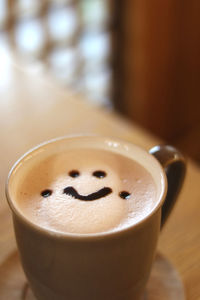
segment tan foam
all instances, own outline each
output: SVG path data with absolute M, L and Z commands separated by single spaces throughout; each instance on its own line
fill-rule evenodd
M 37 163 L 27 170 L 17 187 L 16 198 L 17 206 L 26 217 L 33 222 L 41 226 L 55 231 L 75 233 L 93 233 L 117 230 L 128 226 L 137 222 L 148 214 L 152 209 L 156 200 L 156 187 L 152 177 L 145 169 L 136 162 L 117 154 L 102 150 L 76 149 L 57 154 L 54 154 Z M 82 201 L 74 198 L 63 193 L 63 189 L 68 186 L 73 186 L 80 194 L 85 195 L 95 192 L 104 187 L 111 187 L 112 193 L 103 198 L 92 201 Z M 95 170 L 102 170 L 106 172 L 107 176 L 101 179 L 91 176 Z M 132 194 L 128 200 L 119 198 L 120 191 L 126 191 Z M 44 198 L 39 194 L 46 189 L 51 189 L 53 192 L 50 197 Z M 76 178 L 72 178 L 68 175 L 69 171 L 76 169 L 80 172 L 80 176 Z

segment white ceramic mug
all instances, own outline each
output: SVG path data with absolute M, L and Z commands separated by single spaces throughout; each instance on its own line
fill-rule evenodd
M 6 190 L 8 202 L 12 211 L 15 233 L 21 260 L 27 278 L 34 293 L 38 300 L 139 300 L 142 296 L 149 276 L 156 251 L 156 247 L 161 226 L 169 214 L 182 184 L 185 172 L 185 163 L 181 154 L 171 146 L 156 146 L 149 152 L 133 144 L 113 138 L 99 137 L 83 137 L 66 137 L 53 140 L 38 146 L 27 153 L 14 165 L 9 175 Z M 64 151 L 70 147 L 81 148 L 100 149 L 118 153 L 141 164 L 152 176 L 156 184 L 157 194 L 156 204 L 152 211 L 140 221 L 135 224 L 114 232 L 87 234 L 57 233 L 34 224 L 20 213 L 14 200 L 13 194 L 18 184 L 21 170 L 34 162 L 34 158 L 41 154 L 45 156 L 58 150 Z

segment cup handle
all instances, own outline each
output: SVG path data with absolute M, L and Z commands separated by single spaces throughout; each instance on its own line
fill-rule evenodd
M 182 154 L 175 148 L 171 146 L 167 145 L 157 145 L 149 150 L 149 153 L 153 155 L 160 163 L 164 169 L 166 173 L 168 184 L 168 189 L 165 201 L 162 207 L 161 225 L 161 229 L 162 228 L 166 221 L 176 201 L 178 195 L 183 183 L 186 171 L 186 163 L 184 158 Z

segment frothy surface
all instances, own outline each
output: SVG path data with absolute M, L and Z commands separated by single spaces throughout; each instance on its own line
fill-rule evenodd
M 79 233 L 96 233 L 117 230 L 131 225 L 137 222 L 146 216 L 154 207 L 156 199 L 156 186 L 152 177 L 143 167 L 136 162 L 119 154 L 103 150 L 73 149 L 47 157 L 31 166 L 24 174 L 22 179 L 18 185 L 16 195 L 16 203 L 21 212 L 30 220 L 38 225 L 58 232 Z M 98 198 L 98 191 L 104 190 L 104 196 Z M 74 190 L 77 192 L 77 198 L 70 192 Z M 46 191 L 50 191 L 48 195 L 44 195 Z M 89 195 L 92 200 L 86 200 Z M 107 195 L 106 192 L 110 191 Z

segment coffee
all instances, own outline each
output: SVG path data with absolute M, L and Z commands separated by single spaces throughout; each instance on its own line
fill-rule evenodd
M 38 159 L 34 159 L 34 163 L 27 164 L 16 185 L 14 199 L 19 210 L 27 219 L 40 226 L 57 232 L 85 234 L 114 231 L 131 226 L 139 221 L 149 214 L 153 209 L 157 200 L 156 191 L 156 186 L 150 173 L 141 165 L 135 161 L 118 153 L 110 152 L 112 151 L 84 148 L 82 149 L 74 148 L 43 156 L 38 155 Z

